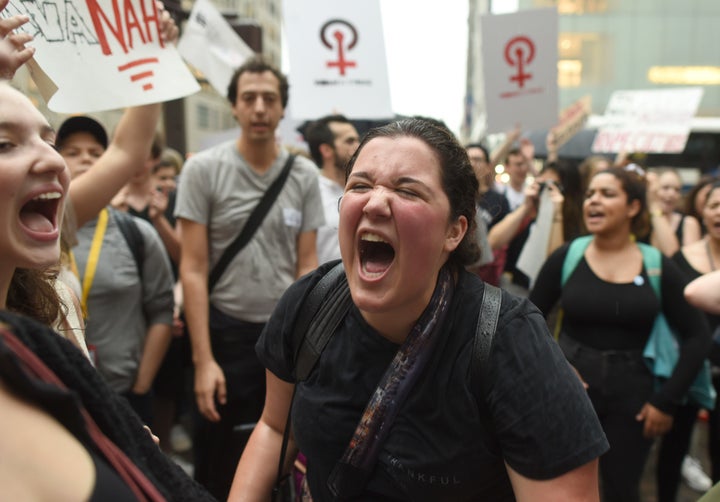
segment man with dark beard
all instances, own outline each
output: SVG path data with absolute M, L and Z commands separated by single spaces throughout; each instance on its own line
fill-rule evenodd
M 338 200 L 342 196 L 345 183 L 345 166 L 359 145 L 359 136 L 353 124 L 343 115 L 329 115 L 319 119 L 308 126 L 305 132 L 305 138 L 309 146 L 312 158 L 320 169 L 321 174 L 319 181 L 326 224 L 319 228 L 317 234 L 317 247 L 318 263 L 321 264 L 327 261 L 340 258 L 340 253 L 337 234 L 338 222 Z

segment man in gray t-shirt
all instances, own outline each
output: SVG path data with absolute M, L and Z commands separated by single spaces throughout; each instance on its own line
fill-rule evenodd
M 262 411 L 265 394 L 265 372 L 254 351 L 255 342 L 281 295 L 294 280 L 317 267 L 316 231 L 324 222 L 316 169 L 308 159 L 296 158 L 286 182 L 262 223 L 249 242 L 233 259 L 212 290 L 208 292 L 208 276 L 225 250 L 241 231 L 258 202 L 283 169 L 289 154 L 276 143 L 275 132 L 288 100 L 287 78 L 275 68 L 260 59 L 251 59 L 235 71 L 228 89 L 228 98 L 242 131 L 239 139 L 222 144 L 194 155 L 183 168 L 178 189 L 175 212 L 181 231 L 181 254 L 180 273 L 184 295 L 185 316 L 190 334 L 194 367 L 196 400 L 200 415 L 194 443 L 195 477 L 219 500 L 226 500 L 236 466 L 250 430 Z

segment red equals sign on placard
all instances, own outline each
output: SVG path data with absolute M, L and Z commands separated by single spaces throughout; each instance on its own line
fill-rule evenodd
M 118 71 L 122 72 L 130 70 L 137 70 L 137 73 L 132 74 L 130 78 L 132 82 L 141 81 L 153 77 L 154 73 L 152 69 L 147 69 L 145 65 L 157 63 L 159 62 L 158 58 L 147 58 L 131 61 L 118 67 Z M 143 90 L 146 91 L 153 89 L 153 84 L 150 82 L 144 82 L 142 85 Z

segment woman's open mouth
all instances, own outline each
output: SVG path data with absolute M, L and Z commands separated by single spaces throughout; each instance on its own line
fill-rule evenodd
M 36 234 L 54 234 L 57 230 L 59 205 L 62 200 L 62 193 L 55 191 L 40 194 L 24 204 L 20 211 L 20 221 L 24 227 Z
M 359 256 L 362 271 L 370 277 L 380 277 L 386 272 L 393 262 L 395 255 L 394 247 L 377 234 L 366 232 L 361 235 L 358 246 Z

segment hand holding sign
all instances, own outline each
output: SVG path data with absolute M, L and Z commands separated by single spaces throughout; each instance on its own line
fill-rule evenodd
M 199 90 L 199 86 L 181 59 L 174 47 L 164 42 L 177 37 L 177 29 L 160 2 L 153 0 L 86 0 L 82 2 L 68 2 L 60 0 L 9 0 L 7 10 L 0 15 L 7 20 L 13 16 L 26 15 L 30 18 L 28 23 L 19 27 L 18 31 L 32 35 L 36 51 L 33 77 L 52 111 L 68 113 L 87 112 L 159 102 L 186 96 Z
M 31 47 L 26 47 L 25 44 L 31 41 L 33 37 L 29 34 L 25 33 L 14 33 L 14 31 L 29 21 L 29 17 L 25 15 L 17 15 L 6 18 L 0 18 L 0 78 L 7 79 L 12 79 L 17 69 L 25 63 L 33 56 L 35 49 Z M 3 11 L 7 5 L 9 0 L 0 0 L 0 11 Z

